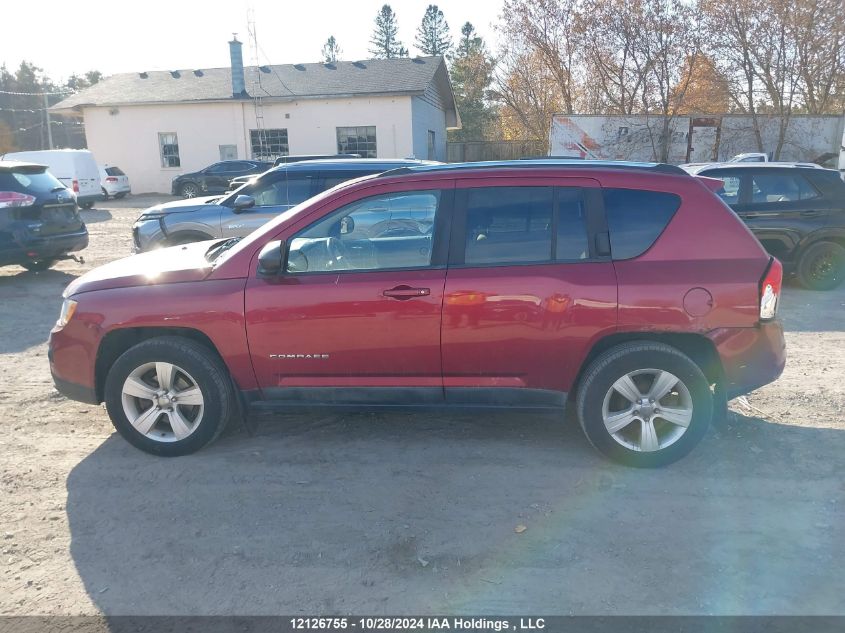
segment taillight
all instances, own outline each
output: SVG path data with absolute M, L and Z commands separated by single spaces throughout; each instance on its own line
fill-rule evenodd
M 119 181 L 118 180 L 117 177 L 110 177 L 112 176 L 105 178 L 106 182 L 111 182 L 115 183 Z
M 759 291 L 760 301 L 760 320 L 770 320 L 776 317 L 782 287 L 783 267 L 780 261 L 773 257 L 760 283 Z
M 35 202 L 36 198 L 34 196 L 17 192 L 0 191 L 0 208 L 25 207 L 32 206 Z
M 79 193 L 79 184 L 78 180 L 74 179 L 72 182 L 72 188 L 74 193 Z

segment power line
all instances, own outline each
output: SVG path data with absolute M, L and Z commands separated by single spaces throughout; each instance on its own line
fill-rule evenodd
M 63 95 L 72 94 L 75 92 L 69 89 L 64 91 L 56 92 L 22 92 L 8 91 L 0 90 L 0 94 L 12 95 L 21 96 L 42 96 Z

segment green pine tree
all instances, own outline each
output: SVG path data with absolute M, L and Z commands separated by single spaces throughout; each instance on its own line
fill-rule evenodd
M 396 14 L 388 4 L 384 4 L 376 17 L 376 27 L 370 42 L 372 47 L 369 52 L 376 58 L 388 58 L 407 57 L 408 51 L 398 39 L 398 27 Z
M 449 27 L 442 12 L 437 5 L 428 5 L 416 35 L 415 45 L 423 54 L 431 56 L 446 56 L 452 48 L 452 43 L 449 33 Z

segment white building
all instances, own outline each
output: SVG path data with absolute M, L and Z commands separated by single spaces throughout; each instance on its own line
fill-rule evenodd
M 273 158 L 280 155 L 354 153 L 378 158 L 407 157 L 446 161 L 446 130 L 461 126 L 446 66 L 442 57 L 386 59 L 347 62 L 243 67 L 240 41 L 230 41 L 231 67 L 224 68 L 116 74 L 50 108 L 62 114 L 75 113 L 84 118 L 88 147 L 100 163 L 118 165 L 129 175 L 134 192 L 170 192 L 171 180 L 179 174 L 195 171 L 219 160 L 243 158 Z

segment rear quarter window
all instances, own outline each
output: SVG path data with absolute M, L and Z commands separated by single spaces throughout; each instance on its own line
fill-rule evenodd
M 613 259 L 629 259 L 639 256 L 651 247 L 666 227 L 680 206 L 681 198 L 675 194 L 643 190 L 609 188 L 603 190 L 604 204 L 610 236 Z

